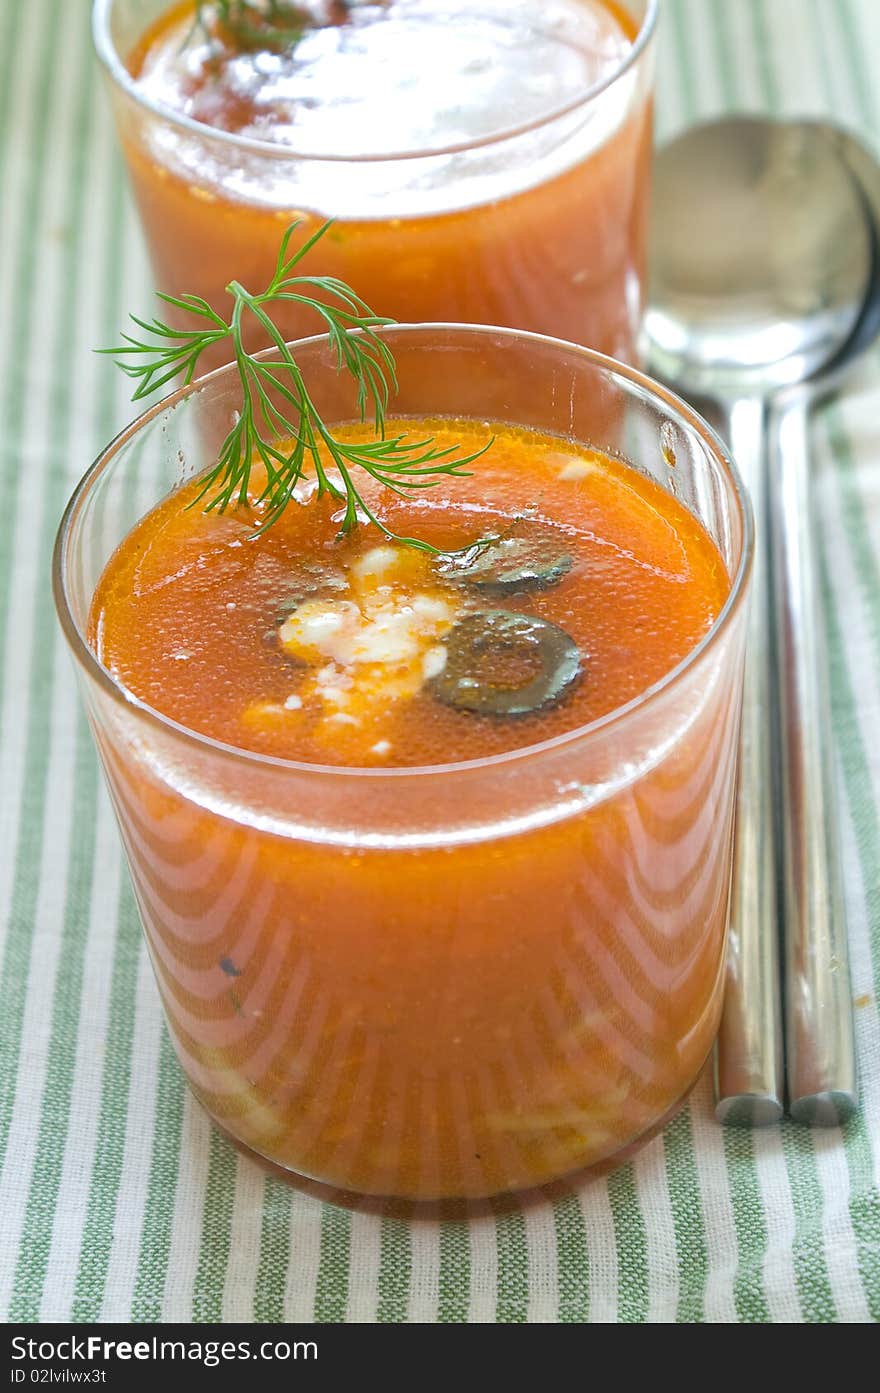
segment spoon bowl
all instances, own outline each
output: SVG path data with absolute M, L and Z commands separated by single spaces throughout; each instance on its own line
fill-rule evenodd
M 645 322 L 649 358 L 657 375 L 691 392 L 709 396 L 763 396 L 811 378 L 837 357 L 857 326 L 874 272 L 875 245 L 862 191 L 840 149 L 819 122 L 777 123 L 760 118 L 734 117 L 691 129 L 658 153 L 655 173 L 649 304 Z

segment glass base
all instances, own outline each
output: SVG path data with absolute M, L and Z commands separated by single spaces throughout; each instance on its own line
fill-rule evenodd
M 383 1217 L 422 1220 L 461 1220 L 498 1215 L 552 1202 L 569 1194 L 582 1184 L 604 1176 L 629 1160 L 635 1153 L 655 1139 L 682 1109 L 703 1073 L 705 1063 L 691 1084 L 661 1118 L 637 1138 L 601 1162 L 580 1168 L 544 1185 L 473 1198 L 411 1198 L 363 1194 L 334 1186 L 300 1174 L 278 1164 L 241 1141 L 212 1118 L 212 1123 L 237 1150 L 269 1173 L 315 1199 L 351 1210 Z

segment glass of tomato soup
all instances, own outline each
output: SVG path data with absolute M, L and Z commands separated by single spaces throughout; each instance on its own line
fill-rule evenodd
M 289 1173 L 351 1195 L 426 1201 L 471 1199 L 530 1189 L 612 1162 L 652 1134 L 682 1104 L 710 1053 L 721 1009 L 751 523 L 743 488 L 718 439 L 689 407 L 638 373 L 585 349 L 525 333 L 474 326 L 403 326 L 382 331 L 396 358 L 400 387 L 389 408 L 388 429 L 484 452 L 463 477 L 400 496 L 366 479 L 363 497 L 383 527 L 436 548 L 419 551 L 365 520 L 341 538 L 339 503 L 303 481 L 280 519 L 260 532 L 248 507 L 207 513 L 193 500 L 241 399 L 234 369 L 218 370 L 152 408 L 111 443 L 79 485 L 60 528 L 53 571 L 57 604 L 121 829 L 156 976 L 181 1066 L 212 1119 L 240 1146 Z M 340 436 L 362 437 L 353 384 L 322 337 L 296 344 L 297 361 L 322 416 Z
M 94 29 L 97 50 L 110 76 L 116 122 L 160 290 L 197 293 L 215 305 L 233 274 L 247 284 L 267 283 L 282 229 L 297 218 L 315 229 L 329 217 L 336 221 L 310 262 L 317 274 L 340 276 L 399 322 L 456 321 L 506 325 L 566 338 L 631 362 L 642 305 L 650 158 L 655 0 L 311 0 L 281 5 L 282 25 L 259 22 L 260 0 L 226 6 L 236 23 L 223 24 L 221 5 L 153 0 L 95 0 Z M 308 331 L 293 304 L 279 325 L 290 339 Z

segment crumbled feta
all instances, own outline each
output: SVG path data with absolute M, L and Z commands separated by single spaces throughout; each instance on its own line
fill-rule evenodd
M 300 691 L 303 701 L 315 695 L 325 708 L 325 719 L 357 724 L 366 714 L 376 718 L 394 702 L 414 695 L 446 665 L 446 650 L 441 641 L 456 620 L 459 606 L 456 591 L 438 582 L 424 553 L 390 543 L 377 546 L 359 556 L 347 571 L 345 592 L 306 600 L 286 618 L 279 630 L 280 644 L 291 657 L 312 667 L 312 674 Z
M 599 466 L 587 457 L 569 459 L 558 472 L 558 477 L 562 480 L 580 480 L 595 472 Z
M 379 576 L 389 571 L 394 570 L 398 562 L 399 548 L 389 545 L 384 545 L 373 548 L 357 559 L 351 567 L 351 574 L 356 577 Z
M 445 645 L 439 644 L 429 649 L 424 655 L 422 662 L 422 669 L 424 680 L 427 681 L 439 675 L 445 669 L 447 658 L 447 650 Z

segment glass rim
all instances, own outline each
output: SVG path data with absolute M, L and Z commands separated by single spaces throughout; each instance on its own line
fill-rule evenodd
M 407 149 L 378 154 L 342 155 L 299 151 L 294 147 L 244 136 L 208 125 L 147 96 L 128 71 L 113 42 L 110 32 L 109 17 L 116 0 L 92 0 L 92 36 L 97 55 L 115 85 L 138 106 L 153 115 L 193 134 L 217 140 L 221 145 L 274 159 L 291 159 L 320 163 L 360 164 L 435 158 L 493 146 L 545 127 L 591 104 L 636 65 L 647 48 L 656 29 L 660 0 L 647 0 L 647 10 L 632 45 L 614 69 L 575 98 L 532 120 L 505 127 L 488 135 L 431 149 Z
M 458 774 L 493 770 L 525 759 L 534 760 L 572 744 L 601 737 L 611 728 L 628 722 L 677 686 L 724 635 L 745 599 L 754 556 L 754 522 L 749 494 L 727 448 L 712 427 L 684 399 L 639 370 L 592 349 L 534 332 L 494 326 L 438 322 L 394 325 L 381 329 L 382 336 L 404 339 L 415 334 L 445 335 L 451 332 L 503 338 L 561 349 L 649 396 L 696 433 L 722 465 L 742 522 L 741 550 L 725 603 L 705 634 L 674 667 L 627 702 L 597 718 L 548 739 L 489 756 L 441 764 L 383 768 L 319 764 L 261 753 L 224 742 L 179 723 L 136 696 L 99 661 L 74 615 L 67 584 L 71 534 L 78 515 L 90 492 L 124 447 L 158 417 L 221 378 L 235 374 L 235 364 L 224 365 L 169 394 L 126 425 L 103 448 L 77 484 L 62 515 L 54 545 L 52 563 L 52 590 L 61 628 L 73 656 L 89 678 L 120 707 L 136 713 L 157 729 L 195 745 L 200 750 L 254 767 L 317 777 L 330 775 L 382 780 Z M 329 345 L 329 335 L 321 334 L 290 342 L 300 350 L 318 344 Z M 268 357 L 277 351 L 272 347 L 257 356 Z

